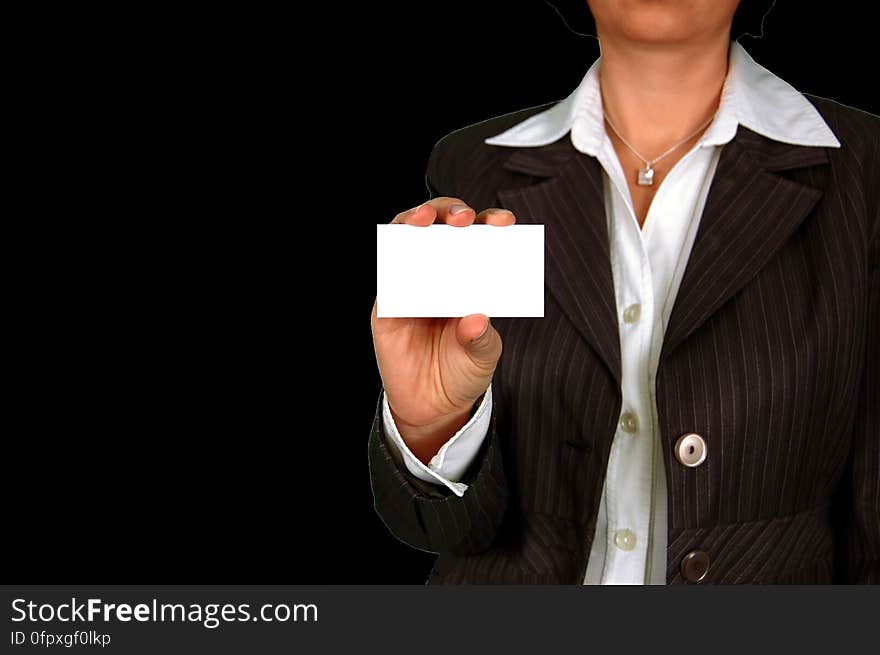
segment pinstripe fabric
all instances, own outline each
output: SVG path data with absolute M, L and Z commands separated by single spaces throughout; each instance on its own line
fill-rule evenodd
M 740 127 L 734 140 L 724 146 L 665 336 L 657 377 L 657 403 L 669 495 L 667 583 L 681 583 L 681 557 L 698 547 L 710 555 L 710 568 L 702 583 L 773 583 L 880 582 L 880 282 L 878 268 L 880 121 L 875 116 L 809 95 L 844 147 L 831 150 L 782 144 Z M 493 119 L 451 134 L 437 145 L 429 162 L 428 183 L 432 194 L 458 196 L 475 207 L 506 206 L 522 221 L 547 224 L 547 291 L 545 319 L 495 319 L 505 347 L 493 384 L 495 403 L 491 431 L 480 455 L 462 480 L 471 486 L 463 498 L 412 478 L 387 446 L 378 415 L 368 444 L 375 508 L 394 534 L 416 547 L 439 553 L 428 583 L 581 583 L 586 566 L 607 463 L 620 409 L 620 350 L 599 162 L 575 150 L 567 137 L 545 147 L 513 150 L 485 145 L 482 140 L 542 110 L 544 106 Z M 702 466 L 686 469 L 673 456 L 673 443 L 684 432 L 697 432 L 705 438 L 709 454 Z

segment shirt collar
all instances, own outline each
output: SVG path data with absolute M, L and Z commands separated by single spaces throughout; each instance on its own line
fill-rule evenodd
M 728 73 L 722 89 L 718 113 L 700 141 L 703 146 L 721 145 L 733 140 L 738 124 L 775 141 L 804 146 L 840 147 L 840 143 L 814 106 L 799 92 L 786 82 L 755 62 L 738 42 L 730 41 Z M 596 156 L 606 136 L 598 74 L 601 57 L 594 62 L 577 88 L 565 99 L 546 110 L 485 141 L 489 145 L 524 147 L 544 146 L 557 141 L 570 131 L 573 147 L 586 154 Z

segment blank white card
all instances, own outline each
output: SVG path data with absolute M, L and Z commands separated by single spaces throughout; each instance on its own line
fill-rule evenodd
M 462 228 L 440 224 L 424 227 L 399 224 L 377 225 L 377 316 L 382 317 L 458 317 L 480 312 L 491 317 L 544 317 L 544 225 L 522 225 L 506 226 L 474 225 Z

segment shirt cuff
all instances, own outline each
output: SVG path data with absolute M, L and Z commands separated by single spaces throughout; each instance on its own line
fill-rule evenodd
M 469 486 L 459 481 L 475 458 L 489 430 L 492 406 L 492 390 L 490 384 L 477 410 L 467 423 L 448 440 L 431 459 L 426 467 L 409 449 L 400 434 L 394 422 L 385 394 L 383 392 L 382 403 L 383 423 L 386 434 L 390 437 L 389 441 L 400 453 L 406 467 L 411 474 L 423 481 L 444 485 L 461 498 Z

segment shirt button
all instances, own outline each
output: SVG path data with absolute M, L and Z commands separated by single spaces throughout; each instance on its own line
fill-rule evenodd
M 676 458 L 682 464 L 688 467 L 697 467 L 705 461 L 707 454 L 707 446 L 705 441 L 702 436 L 696 433 L 687 433 L 680 436 L 677 441 L 674 448 Z
M 636 536 L 631 530 L 626 529 L 616 531 L 614 538 L 615 544 L 619 549 L 626 551 L 630 551 L 634 549 L 636 544 Z
M 620 425 L 623 430 L 631 434 L 637 432 L 639 427 L 638 417 L 633 412 L 626 412 L 621 416 Z
M 623 318 L 624 322 L 629 323 L 634 323 L 639 319 L 640 315 L 640 303 L 634 303 L 626 308 L 623 313 Z

